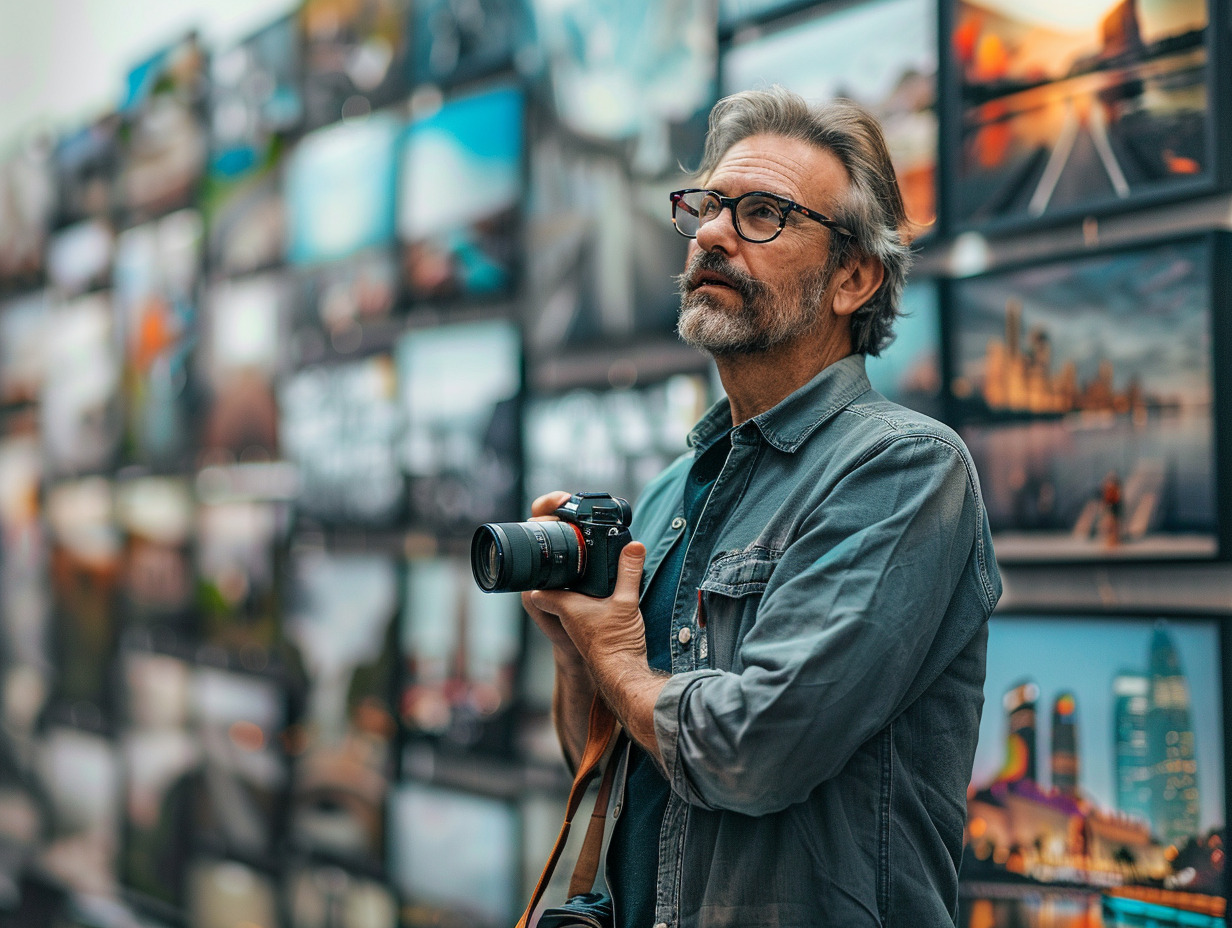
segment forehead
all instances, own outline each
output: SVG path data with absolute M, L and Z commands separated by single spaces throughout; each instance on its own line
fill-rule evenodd
M 837 201 L 846 191 L 848 183 L 847 173 L 841 162 L 830 151 L 798 139 L 768 134 L 759 134 L 741 140 L 728 149 L 704 184 L 730 197 L 751 190 L 762 190 L 783 195 L 799 202 L 819 208 Z

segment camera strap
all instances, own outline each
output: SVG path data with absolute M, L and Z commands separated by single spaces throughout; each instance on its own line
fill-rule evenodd
M 625 737 L 614 716 L 600 695 L 596 692 L 589 713 L 587 739 L 568 798 L 562 827 L 517 928 L 526 928 L 550 880 L 566 844 L 573 820 L 585 796 L 587 789 L 603 766 L 604 772 L 582 847 L 570 882 L 569 896 L 590 892 L 598 872 L 608 805 L 618 760 L 617 747 Z

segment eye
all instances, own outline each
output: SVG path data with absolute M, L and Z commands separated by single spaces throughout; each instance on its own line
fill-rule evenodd
M 718 214 L 722 208 L 721 204 L 717 198 L 713 196 L 706 196 L 702 200 L 699 206 L 698 212 L 701 219 L 707 219 L 712 218 Z
M 783 221 L 784 212 L 780 204 L 773 200 L 763 197 L 750 197 L 742 202 L 741 207 L 742 216 L 751 221 L 759 223 L 777 225 Z

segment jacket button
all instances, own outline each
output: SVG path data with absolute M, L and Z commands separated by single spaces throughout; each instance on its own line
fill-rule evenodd
M 678 640 L 681 645 L 688 645 L 691 640 L 692 634 L 691 629 L 687 626 L 680 628 L 677 636 Z
M 682 517 L 675 517 L 670 524 L 673 530 L 680 530 L 685 526 L 686 520 Z

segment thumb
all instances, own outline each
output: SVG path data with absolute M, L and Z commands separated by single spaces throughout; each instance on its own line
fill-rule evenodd
M 617 579 L 615 592 L 625 591 L 637 599 L 647 550 L 641 542 L 633 541 L 626 545 L 621 553 L 618 566 Z

